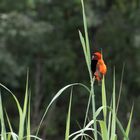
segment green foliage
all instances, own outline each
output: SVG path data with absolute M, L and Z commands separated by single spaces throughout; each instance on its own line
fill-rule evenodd
M 0 115 L 1 129 L 1 134 L 0 132 L 2 139 L 6 139 L 5 140 L 7 139 L 5 126 L 4 119 L 3 106 L 2 106 L 1 93 L 0 96 Z
M 26 90 L 25 94 L 24 103 L 23 110 L 18 100 L 10 90 L 3 85 L 1 83 L 0 86 L 2 87 L 9 92 L 9 96 L 10 95 L 10 93 L 13 98 L 16 104 L 17 110 L 18 108 L 19 118 L 19 125 L 18 132 L 19 130 L 18 134 L 13 131 L 11 123 L 7 114 L 6 112 L 6 115 L 7 119 L 10 130 L 11 131 L 7 131 L 6 127 L 5 126 L 5 122 L 2 103 L 1 94 L 0 95 L 0 117 L 1 129 L 2 127 L 1 132 L 1 139 L 6 140 L 11 140 L 11 136 L 13 140 L 21 140 L 27 138 L 27 140 L 30 140 L 32 137 L 36 139 L 41 140 L 38 137 L 31 135 L 30 124 L 30 97 L 28 87 L 28 75 L 27 78 Z M 26 123 L 26 118 L 27 120 L 27 126 Z M 26 130 L 27 132 L 24 131 Z
M 66 129 L 65 136 L 65 140 L 69 140 L 70 131 L 70 127 L 71 113 L 71 109 L 72 95 L 72 90 L 71 88 L 71 93 L 69 106 L 67 118 L 66 125 Z
M 43 103 L 37 112 L 37 121 L 32 115 L 32 120 L 39 123 L 39 119 L 46 105 L 54 93 L 62 86 L 75 81 L 81 81 L 87 84 L 88 76 L 82 53 L 77 31 L 79 29 L 83 34 L 83 27 L 80 0 L 75 0 L 71 1 L 67 0 L 63 0 L 60 2 L 57 0 L 26 0 L 22 1 L 14 0 L 0 0 L 0 68 L 1 66 L 0 75 L 1 84 L 2 83 L 14 91 L 23 103 L 23 94 L 25 87 L 24 83 L 26 74 L 27 67 L 30 68 L 30 76 L 33 101 Z M 113 70 L 111 69 L 115 64 L 116 68 L 116 86 L 119 87 L 120 79 L 120 75 L 123 63 L 125 63 L 125 69 L 122 93 L 119 110 L 119 118 L 126 124 L 127 117 L 130 109 L 130 99 L 132 99 L 136 102 L 134 116 L 134 122 L 138 123 L 139 117 L 139 112 L 140 108 L 139 103 L 140 98 L 138 92 L 140 89 L 140 80 L 139 76 L 140 66 L 139 60 L 140 46 L 140 30 L 139 32 L 140 19 L 139 0 L 128 2 L 125 0 L 114 1 L 102 0 L 94 0 L 96 1 L 88 0 L 90 1 L 85 1 L 86 15 L 89 35 L 89 38 L 94 41 L 89 41 L 92 50 L 99 50 L 102 48 L 105 60 L 107 64 L 108 68 L 106 79 L 107 96 L 111 96 L 112 91 L 111 87 L 112 83 L 112 78 L 111 74 Z M 80 120 L 80 125 L 84 118 L 82 114 L 84 113 L 86 102 L 88 97 L 84 90 L 78 89 L 73 102 L 76 107 L 72 110 L 75 112 L 80 109 L 81 114 L 76 114 L 75 118 L 72 116 L 72 120 L 76 119 Z M 57 136 L 65 129 L 64 122 L 65 115 L 62 115 L 62 118 L 58 118 L 56 125 L 56 130 L 46 134 L 51 135 L 51 133 Z M 56 105 L 54 119 L 61 114 L 67 109 L 62 106 L 59 101 Z M 139 139 L 139 125 L 133 125 L 135 131 L 132 135 L 132 139 Z M 101 105 L 101 94 L 96 94 L 97 106 Z M 8 112 L 10 112 L 10 117 L 13 112 L 10 111 L 12 100 L 8 98 L 9 104 L 7 104 Z M 15 122 L 14 129 L 17 125 L 15 111 L 14 114 L 13 121 Z M 38 66 L 40 69 L 41 76 L 37 79 L 38 71 Z M 100 93 L 99 86 L 94 88 Z M 67 98 L 64 98 L 64 103 L 67 103 Z M 85 45 L 89 44 L 85 39 Z M 31 103 L 31 106 L 35 106 L 35 103 Z M 85 61 L 90 61 L 90 56 L 89 58 Z M 83 37 L 81 35 L 81 40 L 84 40 Z M 35 108 L 30 111 L 34 112 Z M 61 129 L 57 128 L 62 125 Z M 37 99 L 41 98 L 41 102 Z M 104 107 L 104 115 L 106 111 Z M 53 131 L 55 128 L 51 126 Z M 33 126 L 33 128 L 37 128 L 37 126 Z M 47 131 L 43 129 L 42 131 Z

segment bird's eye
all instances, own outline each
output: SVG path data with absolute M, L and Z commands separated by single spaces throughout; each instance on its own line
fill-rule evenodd
M 95 54 L 93 58 L 95 59 L 98 59 L 98 56 L 96 55 Z
M 92 61 L 94 59 L 96 59 L 96 57 L 93 53 L 92 57 Z

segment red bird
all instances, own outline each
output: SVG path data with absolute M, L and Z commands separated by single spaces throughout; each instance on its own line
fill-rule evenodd
M 105 64 L 103 59 L 102 58 L 102 54 L 99 52 L 95 52 L 94 54 L 93 52 L 91 63 L 91 68 L 93 76 L 95 76 L 95 78 L 97 81 L 101 81 L 103 77 L 103 75 L 105 75 L 107 71 L 107 68 Z

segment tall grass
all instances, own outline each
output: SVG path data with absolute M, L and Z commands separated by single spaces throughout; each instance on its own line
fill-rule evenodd
M 0 115 L 1 131 L 1 136 L 0 134 L 1 140 L 21 140 L 25 139 L 27 140 L 31 140 L 31 138 L 36 138 L 34 139 L 42 140 L 38 137 L 33 135 L 31 135 L 30 131 L 31 133 L 30 126 L 30 100 L 31 96 L 28 85 L 28 73 L 27 75 L 26 87 L 24 101 L 23 109 L 15 95 L 6 87 L 4 85 L 0 84 L 1 88 L 2 87 L 10 93 L 15 101 L 19 114 L 19 123 L 18 132 L 16 133 L 14 132 L 12 127 L 12 123 L 11 123 L 9 118 L 7 112 L 6 112 L 4 117 L 4 113 L 2 104 L 1 95 L 0 93 Z M 9 130 L 11 131 L 7 132 L 5 125 L 5 121 L 6 120 L 7 120 L 9 126 Z M 6 116 L 6 118 L 5 120 L 5 116 Z
M 133 111 L 133 107 L 132 107 L 129 120 L 126 129 L 124 129 L 124 128 L 117 117 L 117 111 L 119 111 L 118 106 L 119 106 L 120 96 L 119 97 L 117 104 L 116 103 L 116 99 L 115 78 L 115 68 L 114 70 L 112 93 L 112 97 L 110 103 L 107 102 L 106 90 L 105 81 L 105 77 L 103 77 L 102 82 L 101 91 L 102 105 L 98 108 L 96 108 L 96 91 L 94 91 L 94 83 L 95 79 L 92 76 L 90 65 L 91 65 L 91 58 L 90 45 L 89 41 L 87 23 L 84 4 L 83 0 L 81 0 L 82 10 L 83 16 L 84 34 L 82 34 L 79 30 L 79 35 L 84 54 L 87 67 L 89 74 L 90 84 L 89 82 L 89 87 L 81 83 L 76 83 L 70 84 L 64 87 L 56 93 L 47 107 L 43 115 L 39 124 L 35 135 L 31 135 L 30 113 L 30 101 L 31 95 L 28 84 L 28 75 L 27 73 L 27 78 L 25 94 L 24 103 L 23 108 L 20 104 L 18 100 L 15 96 L 8 88 L 1 84 L 0 85 L 2 87 L 8 91 L 12 96 L 15 101 L 19 114 L 19 126 L 17 134 L 13 131 L 12 124 L 10 120 L 6 111 L 4 112 L 2 103 L 1 94 L 0 92 L 0 117 L 1 131 L 0 136 L 1 140 L 31 140 L 31 138 L 35 139 L 36 140 L 42 140 L 38 136 L 40 129 L 44 119 L 47 114 L 48 111 L 51 106 L 59 97 L 59 96 L 63 94 L 63 92 L 69 88 L 71 88 L 71 93 L 68 111 L 66 123 L 65 140 L 71 140 L 69 139 L 75 140 L 81 138 L 81 140 L 100 140 L 98 139 L 105 140 L 117 140 L 118 138 L 117 128 L 119 128 L 121 133 L 122 133 L 122 137 L 121 139 L 125 140 L 129 140 L 129 134 L 131 126 L 131 123 Z M 73 86 L 80 86 L 84 88 L 89 94 L 89 99 L 87 104 L 87 108 L 85 114 L 85 120 L 83 123 L 83 125 L 78 131 L 71 133 L 70 129 L 71 115 L 71 110 Z M 90 106 L 92 106 L 92 116 L 91 120 L 88 119 Z M 8 132 L 5 126 L 5 122 L 6 120 L 9 126 L 9 130 Z M 121 80 L 120 89 L 122 88 L 122 82 Z M 88 131 L 92 132 L 90 136 Z M 104 117 L 99 117 L 100 115 Z M 121 89 L 120 92 L 121 94 Z

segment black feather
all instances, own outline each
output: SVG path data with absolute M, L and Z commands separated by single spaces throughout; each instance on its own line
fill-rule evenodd
M 96 70 L 97 62 L 99 61 L 92 59 L 91 62 L 91 69 L 93 76 Z

